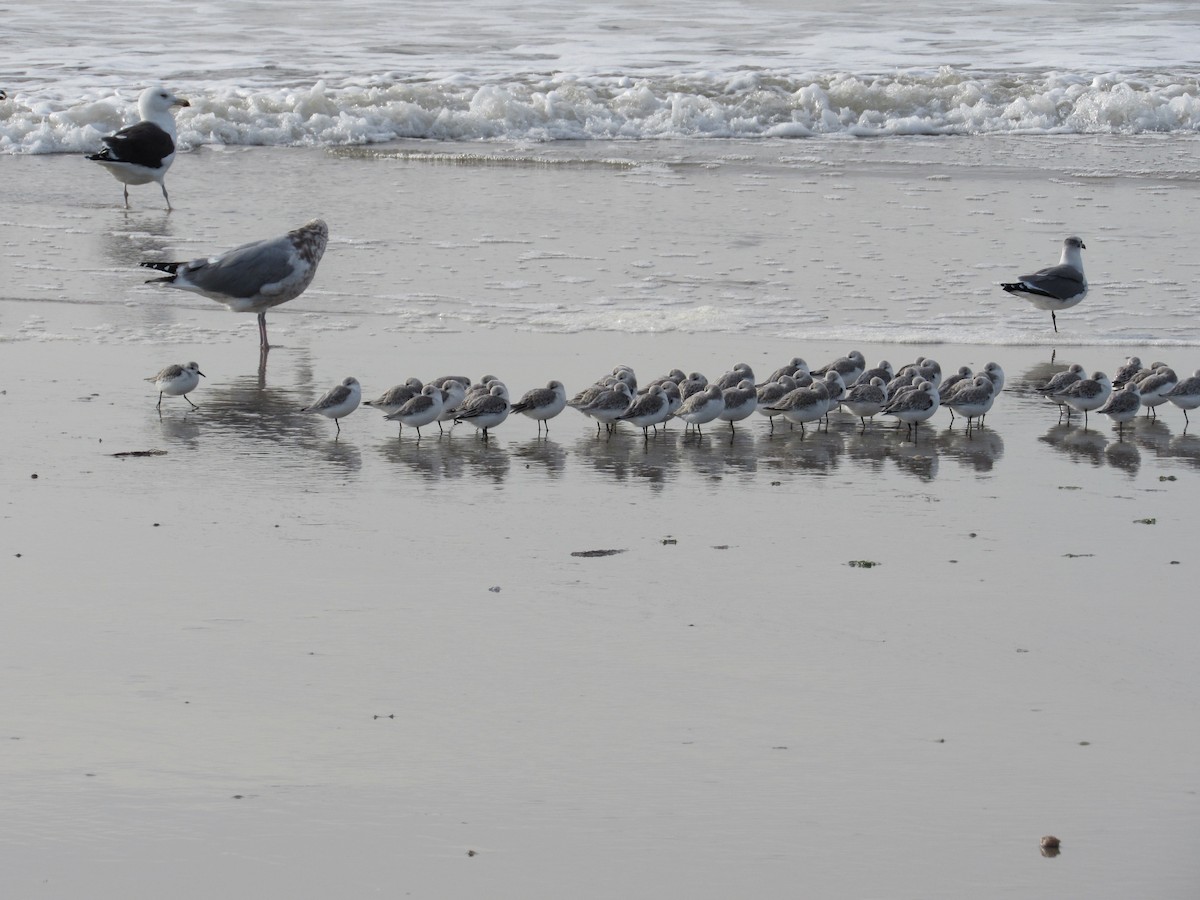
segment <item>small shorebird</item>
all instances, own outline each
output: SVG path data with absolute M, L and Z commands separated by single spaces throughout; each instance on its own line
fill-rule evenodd
M 1166 394 L 1166 398 L 1184 412 L 1186 425 L 1191 423 L 1188 417 L 1188 411 L 1200 407 L 1200 368 L 1192 376 L 1181 380 Z
M 340 428 L 339 419 L 353 412 L 359 405 L 361 398 L 361 387 L 357 379 L 353 377 L 347 377 L 338 385 L 328 391 L 312 404 L 301 409 L 302 412 L 314 412 L 334 420 L 337 430 L 336 434 L 340 437 Z
M 416 429 L 418 440 L 421 436 L 420 428 L 437 420 L 443 411 L 444 397 L 443 390 L 434 384 L 423 386 L 421 392 L 404 403 L 401 407 L 386 415 L 385 419 L 398 422 L 402 430 L 405 425 Z
M 155 182 L 159 184 L 168 210 L 172 209 L 165 184 L 165 176 L 175 157 L 177 136 L 175 120 L 171 111 L 172 107 L 188 107 L 190 103 L 158 85 L 146 88 L 140 95 L 138 104 L 141 121 L 101 139 L 106 148 L 86 158 L 102 165 L 117 179 L 123 183 L 125 209 L 129 207 L 128 186 Z
M 1119 425 L 1119 434 L 1123 436 L 1123 428 L 1125 423 L 1136 416 L 1141 406 L 1140 390 L 1134 382 L 1127 382 L 1121 390 L 1113 392 L 1106 403 L 1097 411 L 1101 414 L 1107 415 Z
M 1061 400 L 1072 410 L 1085 413 L 1085 429 L 1088 423 L 1088 412 L 1098 409 L 1106 403 L 1112 392 L 1112 385 L 1104 371 L 1095 371 L 1090 378 L 1081 379 L 1071 384 L 1055 395 L 1055 399 Z M 1071 417 L 1068 412 L 1068 422 Z
M 200 377 L 206 377 L 200 370 L 197 362 L 192 361 L 183 366 L 176 364 L 171 365 L 145 380 L 152 382 L 159 391 L 159 398 L 155 408 L 161 408 L 162 399 L 164 395 L 175 396 L 182 396 L 193 409 L 199 409 L 186 395 L 198 386 Z
M 1033 274 L 1020 276 L 1018 281 L 1000 285 L 1007 292 L 1022 296 L 1037 308 L 1051 311 L 1054 329 L 1057 334 L 1056 312 L 1072 308 L 1084 299 L 1088 291 L 1088 284 L 1084 274 L 1081 251 L 1087 247 L 1079 237 L 1071 236 L 1064 240 L 1059 264 L 1039 270 Z
M 489 392 L 466 401 L 460 406 L 454 419 L 455 424 L 467 422 L 480 431 L 483 439 L 488 440 L 488 431 L 502 423 L 508 416 L 511 409 L 506 388 L 501 384 L 494 384 Z
M 545 387 L 531 389 L 516 403 L 512 405 L 512 411 L 522 414 L 537 421 L 539 435 L 544 424 L 548 434 L 548 420 L 560 414 L 566 406 L 566 389 L 560 381 L 552 380 Z

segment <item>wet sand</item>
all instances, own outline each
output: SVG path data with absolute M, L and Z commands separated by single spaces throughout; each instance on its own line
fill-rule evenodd
M 1171 407 L 1120 439 L 1105 420 L 1068 428 L 1024 386 L 1071 362 L 1108 370 L 1141 347 L 1037 347 L 857 343 L 870 360 L 935 355 L 947 369 L 999 360 L 1010 387 L 972 439 L 942 413 L 919 439 L 836 416 L 828 433 L 775 432 L 758 416 L 734 433 L 596 436 L 593 424 L 568 409 L 539 440 L 533 422 L 514 416 L 485 444 L 464 427 L 417 441 L 364 408 L 335 428 L 296 410 L 349 373 L 373 396 L 409 375 L 495 372 L 517 393 L 556 377 L 572 391 L 621 362 L 650 377 L 674 366 L 715 374 L 741 360 L 767 371 L 794 355 L 825 361 L 850 347 L 742 334 L 545 334 L 461 324 L 415 334 L 367 304 L 330 312 L 324 292 L 407 275 L 385 248 L 333 247 L 312 296 L 267 317 L 279 345 L 260 370 L 254 323 L 184 295 L 148 312 L 142 288 L 98 298 L 72 289 L 125 283 L 147 237 L 106 237 L 111 210 L 90 207 L 40 240 L 48 260 L 64 247 L 89 260 L 84 272 L 35 270 L 66 302 L 37 302 L 26 289 L 0 299 L 0 379 L 6 483 L 0 543 L 7 617 L 0 641 L 7 805 L 3 884 L 12 896 L 404 895 L 434 897 L 687 896 L 1189 896 L 1196 882 L 1198 701 L 1193 530 L 1200 442 Z M 208 376 L 193 395 L 198 413 L 169 397 L 159 418 L 147 374 L 194 357 Z M 222 220 L 211 210 L 166 219 L 172 229 L 219 232 Z M 1064 841 L 1061 857 L 1041 857 L 1037 840 L 1051 832 Z M 1194 347 L 1161 351 L 1190 372 Z

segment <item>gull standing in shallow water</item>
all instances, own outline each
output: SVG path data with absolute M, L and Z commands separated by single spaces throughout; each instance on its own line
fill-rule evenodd
M 1018 282 L 1002 283 L 1001 287 L 1007 292 L 1023 296 L 1037 308 L 1051 311 L 1054 329 L 1057 334 L 1056 312 L 1072 308 L 1084 299 L 1088 291 L 1088 284 L 1084 274 L 1081 251 L 1087 247 L 1079 237 L 1071 236 L 1064 240 L 1059 264 L 1039 270 L 1033 274 L 1020 276 Z
M 193 409 L 199 409 L 186 395 L 197 387 L 200 377 L 207 377 L 200 371 L 197 362 L 189 362 L 186 366 L 170 365 L 146 380 L 154 383 L 160 393 L 156 408 L 161 408 L 162 399 L 164 395 L 177 396 L 183 396 Z
M 269 350 L 265 319 L 266 310 L 295 298 L 305 291 L 313 279 L 328 242 L 328 227 L 322 219 L 314 219 L 282 236 L 245 244 L 220 255 L 183 262 L 142 262 L 141 266 L 169 273 L 166 277 L 150 279 L 146 283 L 163 283 L 175 288 L 194 292 L 226 305 L 234 312 L 257 312 L 262 350 Z
M 161 86 L 156 85 L 143 90 L 138 103 L 141 121 L 102 139 L 106 147 L 98 153 L 87 156 L 88 160 L 99 163 L 124 185 L 124 206 L 129 208 L 128 186 L 158 182 L 168 209 L 172 209 L 165 185 L 165 176 L 175 157 L 177 133 L 171 108 L 191 106 L 188 101 L 178 97 Z
M 353 377 L 346 377 L 342 383 L 329 390 L 311 405 L 301 408 L 301 412 L 313 412 L 334 420 L 337 430 L 335 435 L 340 436 L 340 428 L 339 419 L 353 412 L 358 407 L 361 400 L 361 387 L 357 379 Z

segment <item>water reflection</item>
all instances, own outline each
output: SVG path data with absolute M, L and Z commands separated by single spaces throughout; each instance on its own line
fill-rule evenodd
M 150 259 L 162 259 L 167 249 L 176 243 L 169 215 L 165 209 L 160 212 L 140 211 L 134 216 L 127 216 L 125 230 L 104 230 L 97 235 L 102 253 L 115 267 L 137 269 L 140 262 Z

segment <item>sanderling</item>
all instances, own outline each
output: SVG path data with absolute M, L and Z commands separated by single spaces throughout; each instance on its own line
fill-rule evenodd
M 1081 251 L 1087 248 L 1080 238 L 1072 236 L 1064 240 L 1059 264 L 1039 270 L 1033 274 L 1020 276 L 1017 282 L 1000 284 L 1006 292 L 1023 296 L 1037 308 L 1051 311 L 1054 329 L 1057 333 L 1056 312 L 1072 308 L 1084 298 L 1088 291 L 1088 284 L 1084 274 Z
M 1185 423 L 1190 424 L 1188 417 L 1188 411 L 1200 407 L 1200 368 L 1194 372 L 1193 376 L 1180 380 L 1166 395 L 1167 399 L 1183 411 L 1185 416 Z
M 886 384 L 880 376 L 873 376 L 869 381 L 864 383 L 861 379 L 852 387 L 848 391 L 842 402 L 842 406 L 859 418 L 865 430 L 868 418 L 873 418 L 880 413 L 887 402 Z
M 809 369 L 808 365 L 803 358 L 797 357 L 793 357 L 790 361 L 774 371 L 763 384 L 767 384 L 779 381 L 782 376 L 795 377 L 798 373 L 809 374 Z
M 166 367 L 155 375 L 144 380 L 152 382 L 159 391 L 159 398 L 155 408 L 161 408 L 162 395 L 183 396 L 193 409 L 199 409 L 186 395 L 197 387 L 200 377 L 207 377 L 200 371 L 197 362 L 190 362 L 183 366 L 175 364 Z
M 638 396 L 624 412 L 617 416 L 616 421 L 625 421 L 634 426 L 642 428 L 644 437 L 648 437 L 648 428 L 653 427 L 657 430 L 657 425 L 664 422 L 671 413 L 670 402 L 662 384 L 652 384 L 647 392 Z
M 612 387 L 602 391 L 588 406 L 582 407 L 580 411 L 596 420 L 598 432 L 601 422 L 608 429 L 617 418 L 627 410 L 633 401 L 633 396 L 629 385 L 623 381 L 617 381 Z
M 772 405 L 771 409 L 780 412 L 790 423 L 800 425 L 803 436 L 806 423 L 820 420 L 825 416 L 828 410 L 829 394 L 825 380 L 819 380 L 806 387 L 800 387 L 786 394 Z
M 1167 401 L 1167 395 L 1178 383 L 1178 378 L 1174 370 L 1167 366 L 1162 365 L 1157 367 L 1153 373 L 1146 376 L 1137 381 L 1142 405 L 1147 408 L 1147 415 L 1156 416 L 1156 407 Z
M 795 380 L 789 375 L 784 374 L 757 388 L 757 398 L 756 411 L 761 415 L 768 417 L 771 423 L 771 430 L 774 430 L 774 419 L 783 414 L 781 410 L 774 408 L 774 404 L 780 400 L 788 393 L 797 387 Z
M 1112 393 L 1112 385 L 1107 375 L 1099 370 L 1092 374 L 1091 378 L 1081 379 L 1069 385 L 1057 395 L 1071 410 L 1083 412 L 1085 416 L 1085 429 L 1088 423 L 1088 413 L 1101 407 L 1106 403 Z M 1068 422 L 1071 417 L 1068 412 Z
M 537 421 L 539 435 L 544 424 L 548 433 L 548 420 L 562 412 L 566 405 L 566 395 L 564 386 L 560 381 L 552 380 L 543 388 L 530 389 L 517 403 L 512 405 L 512 411 L 520 413 Z
M 962 386 L 947 399 L 944 405 L 967 419 L 967 430 L 971 431 L 975 419 L 986 415 L 991 408 L 996 398 L 996 391 L 993 382 L 985 375 L 976 376 L 971 384 Z
M 896 373 L 891 363 L 885 359 L 880 361 L 876 366 L 863 372 L 859 377 L 857 383 L 869 384 L 872 377 L 879 377 L 886 384 L 894 378 Z
M 1065 410 L 1069 418 L 1070 410 L 1065 401 L 1058 396 L 1070 385 L 1085 378 L 1087 374 L 1081 364 L 1073 363 L 1066 369 L 1055 374 L 1045 383 L 1034 388 L 1035 392 L 1052 402 L 1058 407 L 1060 420 Z
M 905 423 L 910 431 L 919 428 L 919 424 L 929 419 L 936 413 L 940 403 L 935 385 L 930 381 L 922 380 L 916 389 L 902 393 L 888 403 L 883 410 L 883 414 L 895 416 L 899 422 Z
M 409 378 L 402 384 L 392 387 L 374 400 L 363 401 L 363 405 L 371 407 L 382 413 L 387 417 L 401 409 L 406 403 L 421 393 L 424 386 L 418 378 Z
M 715 382 L 723 391 L 730 388 L 736 387 L 744 380 L 750 380 L 753 384 L 754 378 L 752 367 L 745 363 L 736 363 L 731 370 L 725 373 Z
M 335 435 L 340 436 L 340 426 L 339 419 L 353 412 L 358 407 L 361 400 L 361 387 L 357 379 L 351 376 L 344 379 L 342 383 L 332 388 L 310 405 L 301 409 L 302 412 L 314 412 L 334 420 L 337 431 Z
M 168 209 L 172 209 L 165 185 L 165 176 L 175 157 L 177 136 L 175 120 L 171 111 L 173 107 L 188 107 L 190 103 L 160 86 L 147 87 L 140 95 L 138 104 L 141 121 L 102 139 L 106 148 L 86 159 L 99 163 L 124 185 L 124 206 L 129 207 L 128 186 L 158 182 Z
M 822 367 L 811 372 L 814 377 L 824 376 L 831 371 L 835 371 L 841 376 L 845 386 L 851 386 L 865 370 L 865 359 L 862 353 L 856 350 L 850 350 L 845 357 L 841 357 Z
M 443 389 L 431 384 L 423 387 L 420 394 L 413 397 L 396 410 L 386 415 L 384 419 L 399 422 L 401 434 L 404 426 L 415 428 L 419 440 L 421 435 L 420 427 L 438 420 L 443 411 L 444 394 Z
M 166 277 L 151 279 L 146 283 L 160 283 L 199 294 L 226 305 L 234 312 L 255 312 L 258 316 L 261 350 L 269 350 L 264 311 L 298 297 L 312 282 L 328 241 L 328 227 L 322 219 L 315 219 L 281 236 L 246 244 L 218 256 L 198 258 L 188 262 L 142 262 L 141 266 L 169 273 Z
M 437 419 L 440 433 L 444 433 L 441 422 L 452 421 L 456 414 L 458 406 L 464 402 L 468 384 L 456 378 L 444 380 L 441 386 L 442 396 L 442 410 Z
M 506 388 L 501 384 L 494 384 L 489 393 L 465 401 L 459 408 L 454 420 L 456 424 L 463 422 L 469 423 L 481 432 L 481 436 L 485 441 L 488 437 L 488 431 L 502 423 L 507 417 L 511 409 Z
M 710 384 L 698 392 L 693 394 L 685 399 L 674 415 L 680 418 L 700 432 L 700 426 L 716 419 L 724 408 L 724 396 L 722 390 L 715 384 Z
M 1119 425 L 1119 434 L 1123 435 L 1124 423 L 1135 417 L 1141 406 L 1140 390 L 1135 382 L 1127 382 L 1121 390 L 1113 392 L 1106 403 L 1097 410 L 1100 414 L 1107 415 Z
M 1112 378 L 1112 385 L 1114 390 L 1118 390 L 1124 387 L 1127 382 L 1134 379 L 1142 369 L 1142 363 L 1139 357 L 1135 356 L 1131 356 L 1126 359 L 1125 364 L 1119 367 Z
M 752 379 L 748 377 L 742 379 L 738 385 L 723 390 L 723 407 L 717 416 L 722 420 L 729 422 L 731 430 L 735 429 L 733 424 L 750 416 L 755 410 L 757 406 L 757 393 Z
M 703 390 L 708 386 L 708 379 L 702 374 L 698 372 L 692 372 L 678 385 L 682 399 L 685 401 L 694 394 L 698 393 Z

